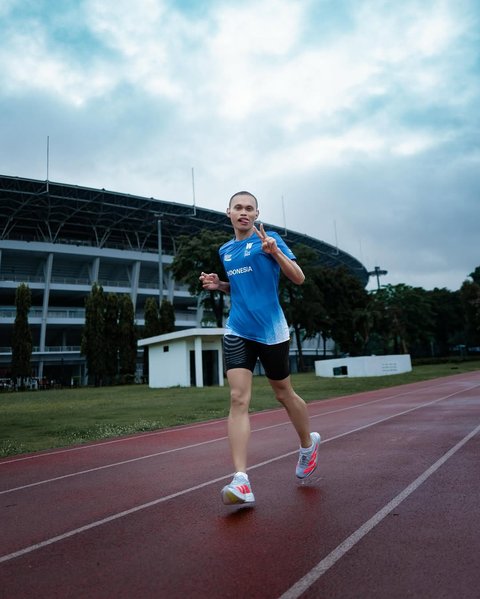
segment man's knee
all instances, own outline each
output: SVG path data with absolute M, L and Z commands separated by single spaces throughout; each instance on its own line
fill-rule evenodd
M 276 386 L 273 388 L 276 400 L 280 403 L 284 405 L 289 403 L 292 399 L 293 393 L 292 389 L 282 386 Z
M 232 389 L 230 393 L 230 403 L 232 408 L 239 410 L 248 410 L 250 399 L 249 393 L 238 389 Z

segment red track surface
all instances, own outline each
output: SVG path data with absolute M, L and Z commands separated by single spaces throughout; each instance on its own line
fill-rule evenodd
M 216 421 L 71 448 L 0 460 L 0 595 L 1 599 L 44 598 L 279 598 L 307 597 L 338 599 L 478 599 L 480 591 L 480 492 L 480 372 L 308 404 L 313 427 L 322 434 L 321 465 L 307 485 L 297 485 L 294 475 L 298 441 L 282 409 L 253 415 L 249 473 L 257 502 L 254 508 L 227 507 L 221 503 L 219 490 L 232 476 L 225 421 Z

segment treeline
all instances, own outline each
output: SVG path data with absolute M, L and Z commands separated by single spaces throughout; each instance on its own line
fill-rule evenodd
M 299 288 L 284 279 L 281 284 L 281 296 L 287 317 L 296 334 L 297 342 L 319 335 L 325 340 L 330 338 L 336 343 L 336 352 L 353 356 L 375 354 L 380 355 L 409 353 L 415 358 L 448 356 L 456 352 L 464 355 L 475 348 L 480 352 L 480 266 L 470 276 L 472 280 L 466 280 L 458 291 L 436 288 L 430 291 L 402 284 L 385 286 L 373 292 L 366 292 L 358 281 L 343 268 L 332 269 L 316 266 L 308 257 L 307 252 L 297 248 L 297 258 L 306 258 L 305 265 L 308 283 Z
M 155 298 L 147 298 L 144 310 L 145 325 L 140 329 L 135 323 L 134 307 L 129 295 L 123 294 L 105 293 L 101 285 L 94 283 L 90 292 L 85 301 L 85 324 L 82 331 L 81 354 L 85 356 L 87 366 L 88 382 L 95 385 L 126 384 L 131 383 L 135 380 L 137 365 L 137 342 L 140 337 L 149 337 L 173 331 L 175 324 L 175 317 L 173 305 L 165 299 L 160 306 Z M 22 389 L 25 381 L 31 377 L 32 336 L 28 321 L 28 313 L 31 306 L 31 292 L 27 284 L 20 284 L 16 291 L 16 314 L 12 337 L 12 376 Z M 148 376 L 148 349 L 144 353 L 143 376 L 145 380 Z
M 403 284 L 386 286 L 368 293 L 358 280 L 344 268 L 327 268 L 319 265 L 317 253 L 304 245 L 292 248 L 306 276 L 303 286 L 294 285 L 283 276 L 280 280 L 279 295 L 288 321 L 293 330 L 299 352 L 299 369 L 303 369 L 302 342 L 320 335 L 325 356 L 327 340 L 334 340 L 336 354 L 353 356 L 374 354 L 409 353 L 414 357 L 439 357 L 480 351 L 480 266 L 476 267 L 457 291 L 436 288 L 431 291 Z M 173 331 L 175 324 L 174 306 L 165 299 L 160 306 L 155 298 L 147 298 L 144 310 L 145 326 L 140 330 L 136 327 L 133 303 L 129 295 L 105 294 L 102 287 L 95 283 L 85 303 L 86 313 L 80 352 L 85 356 L 90 384 L 100 385 L 131 382 L 136 378 L 137 340 Z M 204 231 L 196 237 L 183 236 L 178 239 L 177 253 L 170 268 L 175 279 L 186 283 L 191 294 L 199 296 L 199 303 L 204 309 L 204 323 L 222 327 L 228 311 L 228 301 L 221 292 L 204 292 L 198 279 L 201 272 L 216 272 L 226 278 L 218 253 L 219 246 L 229 239 L 229 235 Z M 16 313 L 12 341 L 12 376 L 21 381 L 31 376 L 32 337 L 28 323 L 28 314 L 31 304 L 31 293 L 27 285 L 22 284 L 16 290 Z M 144 350 L 143 379 L 148 378 L 147 348 Z
M 323 341 L 323 353 L 328 339 L 334 340 L 336 354 L 360 355 L 409 353 L 414 357 L 447 356 L 457 352 L 468 353 L 469 349 L 480 347 L 480 266 L 468 275 L 472 280 L 465 280 L 458 292 L 436 288 L 431 291 L 402 284 L 385 286 L 375 292 L 367 292 L 358 280 L 345 268 L 327 268 L 319 265 L 318 254 L 304 245 L 292 248 L 306 276 L 303 286 L 294 285 L 283 276 L 280 280 L 280 299 L 288 321 L 294 332 L 299 353 L 299 368 L 303 366 L 302 341 L 319 335 Z M 227 234 L 204 231 L 197 237 L 182 236 L 178 239 L 177 252 L 171 267 L 174 277 L 187 284 L 192 295 L 199 295 L 207 314 L 217 326 L 222 327 L 228 309 L 224 294 L 212 291 L 203 292 L 198 277 L 201 272 L 217 272 L 225 281 L 226 277 L 217 248 L 231 237 Z
M 95 283 L 86 301 L 85 325 L 82 333 L 81 352 L 86 359 L 89 383 L 96 385 L 123 384 L 133 383 L 135 379 L 137 359 L 137 342 L 139 337 L 149 337 L 173 331 L 175 323 L 174 307 L 165 299 L 159 308 L 156 298 L 147 298 L 144 310 L 145 325 L 140 332 L 135 324 L 134 306 L 129 295 L 105 294 L 101 286 Z M 148 377 L 148 354 L 145 350 L 144 355 L 143 373 L 144 379 Z

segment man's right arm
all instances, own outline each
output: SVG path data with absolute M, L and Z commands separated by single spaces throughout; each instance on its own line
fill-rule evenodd
M 218 290 L 226 293 L 230 293 L 230 283 L 228 282 L 221 281 L 216 273 L 206 273 L 202 272 L 199 278 L 202 283 L 203 289 L 211 291 Z

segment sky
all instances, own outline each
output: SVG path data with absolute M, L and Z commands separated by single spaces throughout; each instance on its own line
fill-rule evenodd
M 480 261 L 480 2 L 469 0 L 171 0 L 0 0 L 0 170 L 2 174 L 98 188 L 224 211 L 232 194 L 247 189 L 259 198 L 260 220 L 323 240 L 356 257 L 370 271 L 376 266 L 389 272 L 379 280 L 383 284 L 458 290 Z M 367 289 L 375 289 L 378 281 L 372 276 Z

